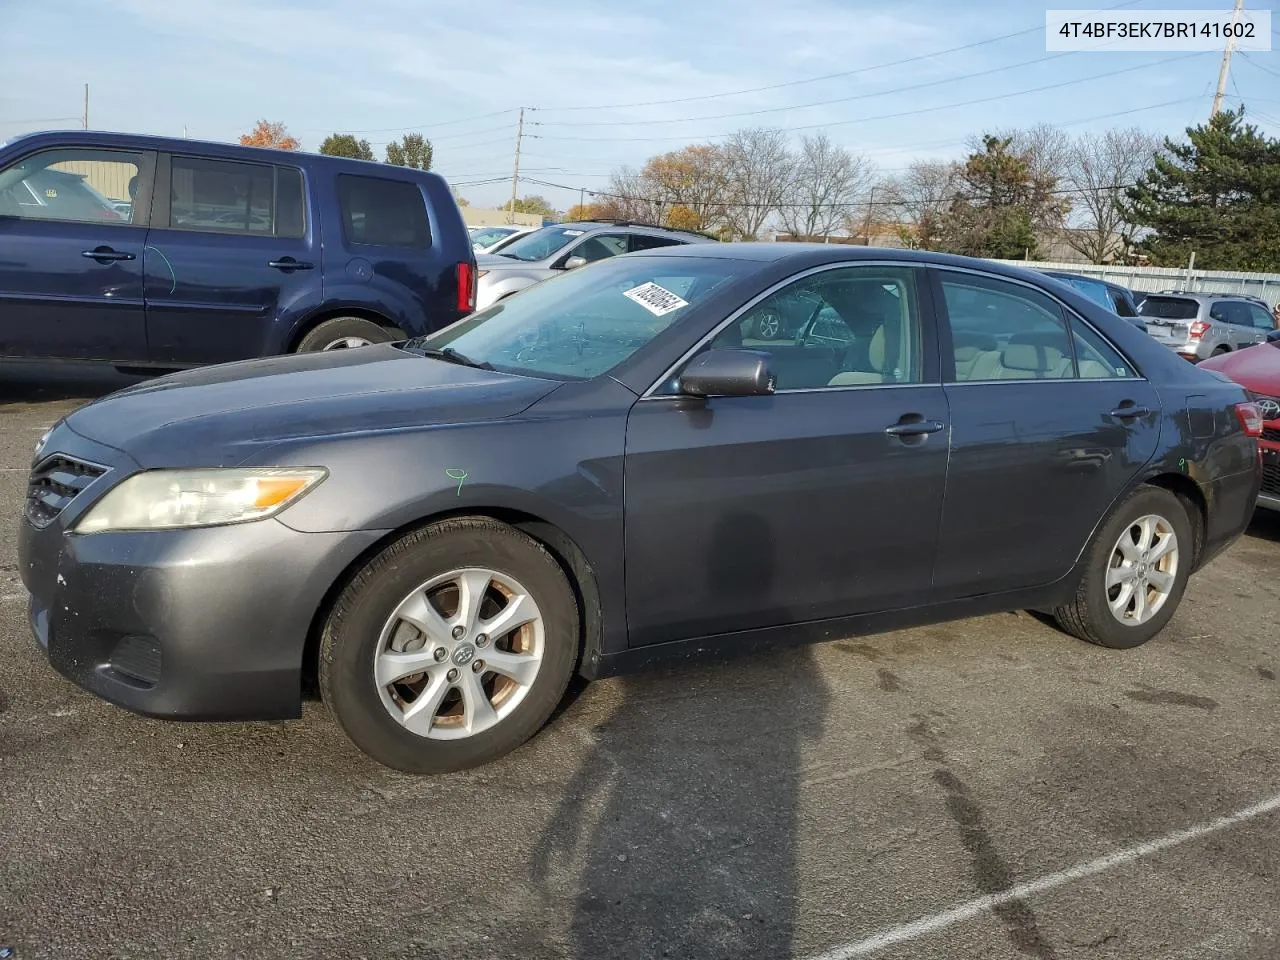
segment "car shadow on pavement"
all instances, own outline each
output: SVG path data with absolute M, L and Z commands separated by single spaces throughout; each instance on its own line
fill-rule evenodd
M 1276 511 L 1259 508 L 1255 511 L 1246 535 L 1253 538 L 1280 543 L 1280 511 Z
M 792 955 L 799 897 L 797 862 L 800 781 L 805 745 L 820 738 L 830 698 L 809 648 L 779 650 L 727 663 L 703 663 L 622 677 L 620 706 L 591 732 L 592 745 L 531 854 L 534 884 L 550 899 L 563 889 L 576 891 L 568 937 L 575 957 L 772 958 Z M 772 581 L 774 557 L 765 526 L 752 515 L 730 517 L 717 535 L 716 568 L 708 570 L 704 588 L 708 598 L 762 597 Z
M 0 361 L 0 404 L 23 403 L 39 403 L 60 400 L 77 399 L 92 400 L 148 379 L 145 375 L 123 374 L 106 365 L 79 362 L 45 363 Z

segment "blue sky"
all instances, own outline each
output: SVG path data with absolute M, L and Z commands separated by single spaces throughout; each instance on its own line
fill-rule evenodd
M 612 168 L 745 126 L 825 127 L 830 136 L 893 172 L 915 158 L 956 156 L 971 133 L 1048 121 L 1074 132 L 1128 124 L 1172 135 L 1207 117 L 1221 57 L 1215 53 L 1045 53 L 1044 9 L 1106 7 L 1116 1 L 920 0 L 671 0 L 444 3 L 422 0 L 123 0 L 37 4 L 0 0 L 6 26 L 0 57 L 0 140 L 31 129 L 78 126 L 85 81 L 91 84 L 90 122 L 93 128 L 232 140 L 261 117 L 282 121 L 311 150 L 331 131 L 358 131 L 377 148 L 407 131 L 420 130 L 436 144 L 436 165 L 473 204 L 495 204 L 508 195 L 517 107 L 528 106 L 522 168 L 530 177 L 575 187 L 603 187 Z M 1257 124 L 1280 137 L 1280 52 L 1235 57 L 1229 93 L 1244 98 Z M 1124 9 L 1230 9 L 1230 0 L 1129 0 Z M 562 208 L 577 200 L 577 192 L 527 185 L 521 193 L 542 193 Z M 1247 0 L 1246 8 L 1273 10 L 1273 33 L 1280 27 L 1279 0 Z M 1067 82 L 1065 86 L 979 104 L 951 105 Z M 725 96 L 709 96 L 787 83 L 784 87 Z M 854 75 L 791 83 L 853 70 Z M 968 50 L 932 54 L 989 40 Z M 507 184 L 474 182 L 506 176 Z M 1040 31 L 992 40 L 1038 26 Z

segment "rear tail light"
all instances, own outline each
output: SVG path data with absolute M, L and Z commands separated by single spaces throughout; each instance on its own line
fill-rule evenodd
M 1243 430 L 1248 437 L 1255 438 L 1260 438 L 1263 430 L 1263 417 L 1260 409 L 1256 403 L 1249 402 L 1235 404 L 1234 409 Z
M 457 285 L 457 308 L 460 313 L 469 313 L 474 310 L 476 301 L 476 286 L 477 278 L 474 266 L 468 262 L 459 262 L 456 267 Z
M 1190 325 L 1189 334 L 1189 339 L 1201 339 L 1211 328 L 1211 323 L 1197 320 Z

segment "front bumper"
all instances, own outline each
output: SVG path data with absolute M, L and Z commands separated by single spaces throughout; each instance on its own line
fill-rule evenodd
M 181 531 L 115 532 L 81 535 L 67 532 L 76 519 L 113 484 L 133 472 L 121 452 L 91 444 L 61 427 L 45 449 L 111 464 L 111 483 L 82 492 L 51 525 L 39 530 L 24 518 L 19 521 L 18 551 L 22 578 L 30 594 L 29 619 L 34 634 L 55 669 L 72 681 L 111 702 L 145 715 L 189 720 L 256 720 L 295 718 L 301 711 L 301 674 L 305 645 L 316 612 L 343 571 L 377 540 L 382 532 L 300 533 L 275 520 Z

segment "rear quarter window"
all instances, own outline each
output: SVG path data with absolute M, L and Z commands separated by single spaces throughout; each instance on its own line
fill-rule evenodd
M 337 192 L 342 215 L 342 224 L 345 238 L 349 244 L 392 246 L 423 249 L 431 246 L 431 232 L 422 191 L 416 184 L 387 178 L 340 174 L 337 178 Z

